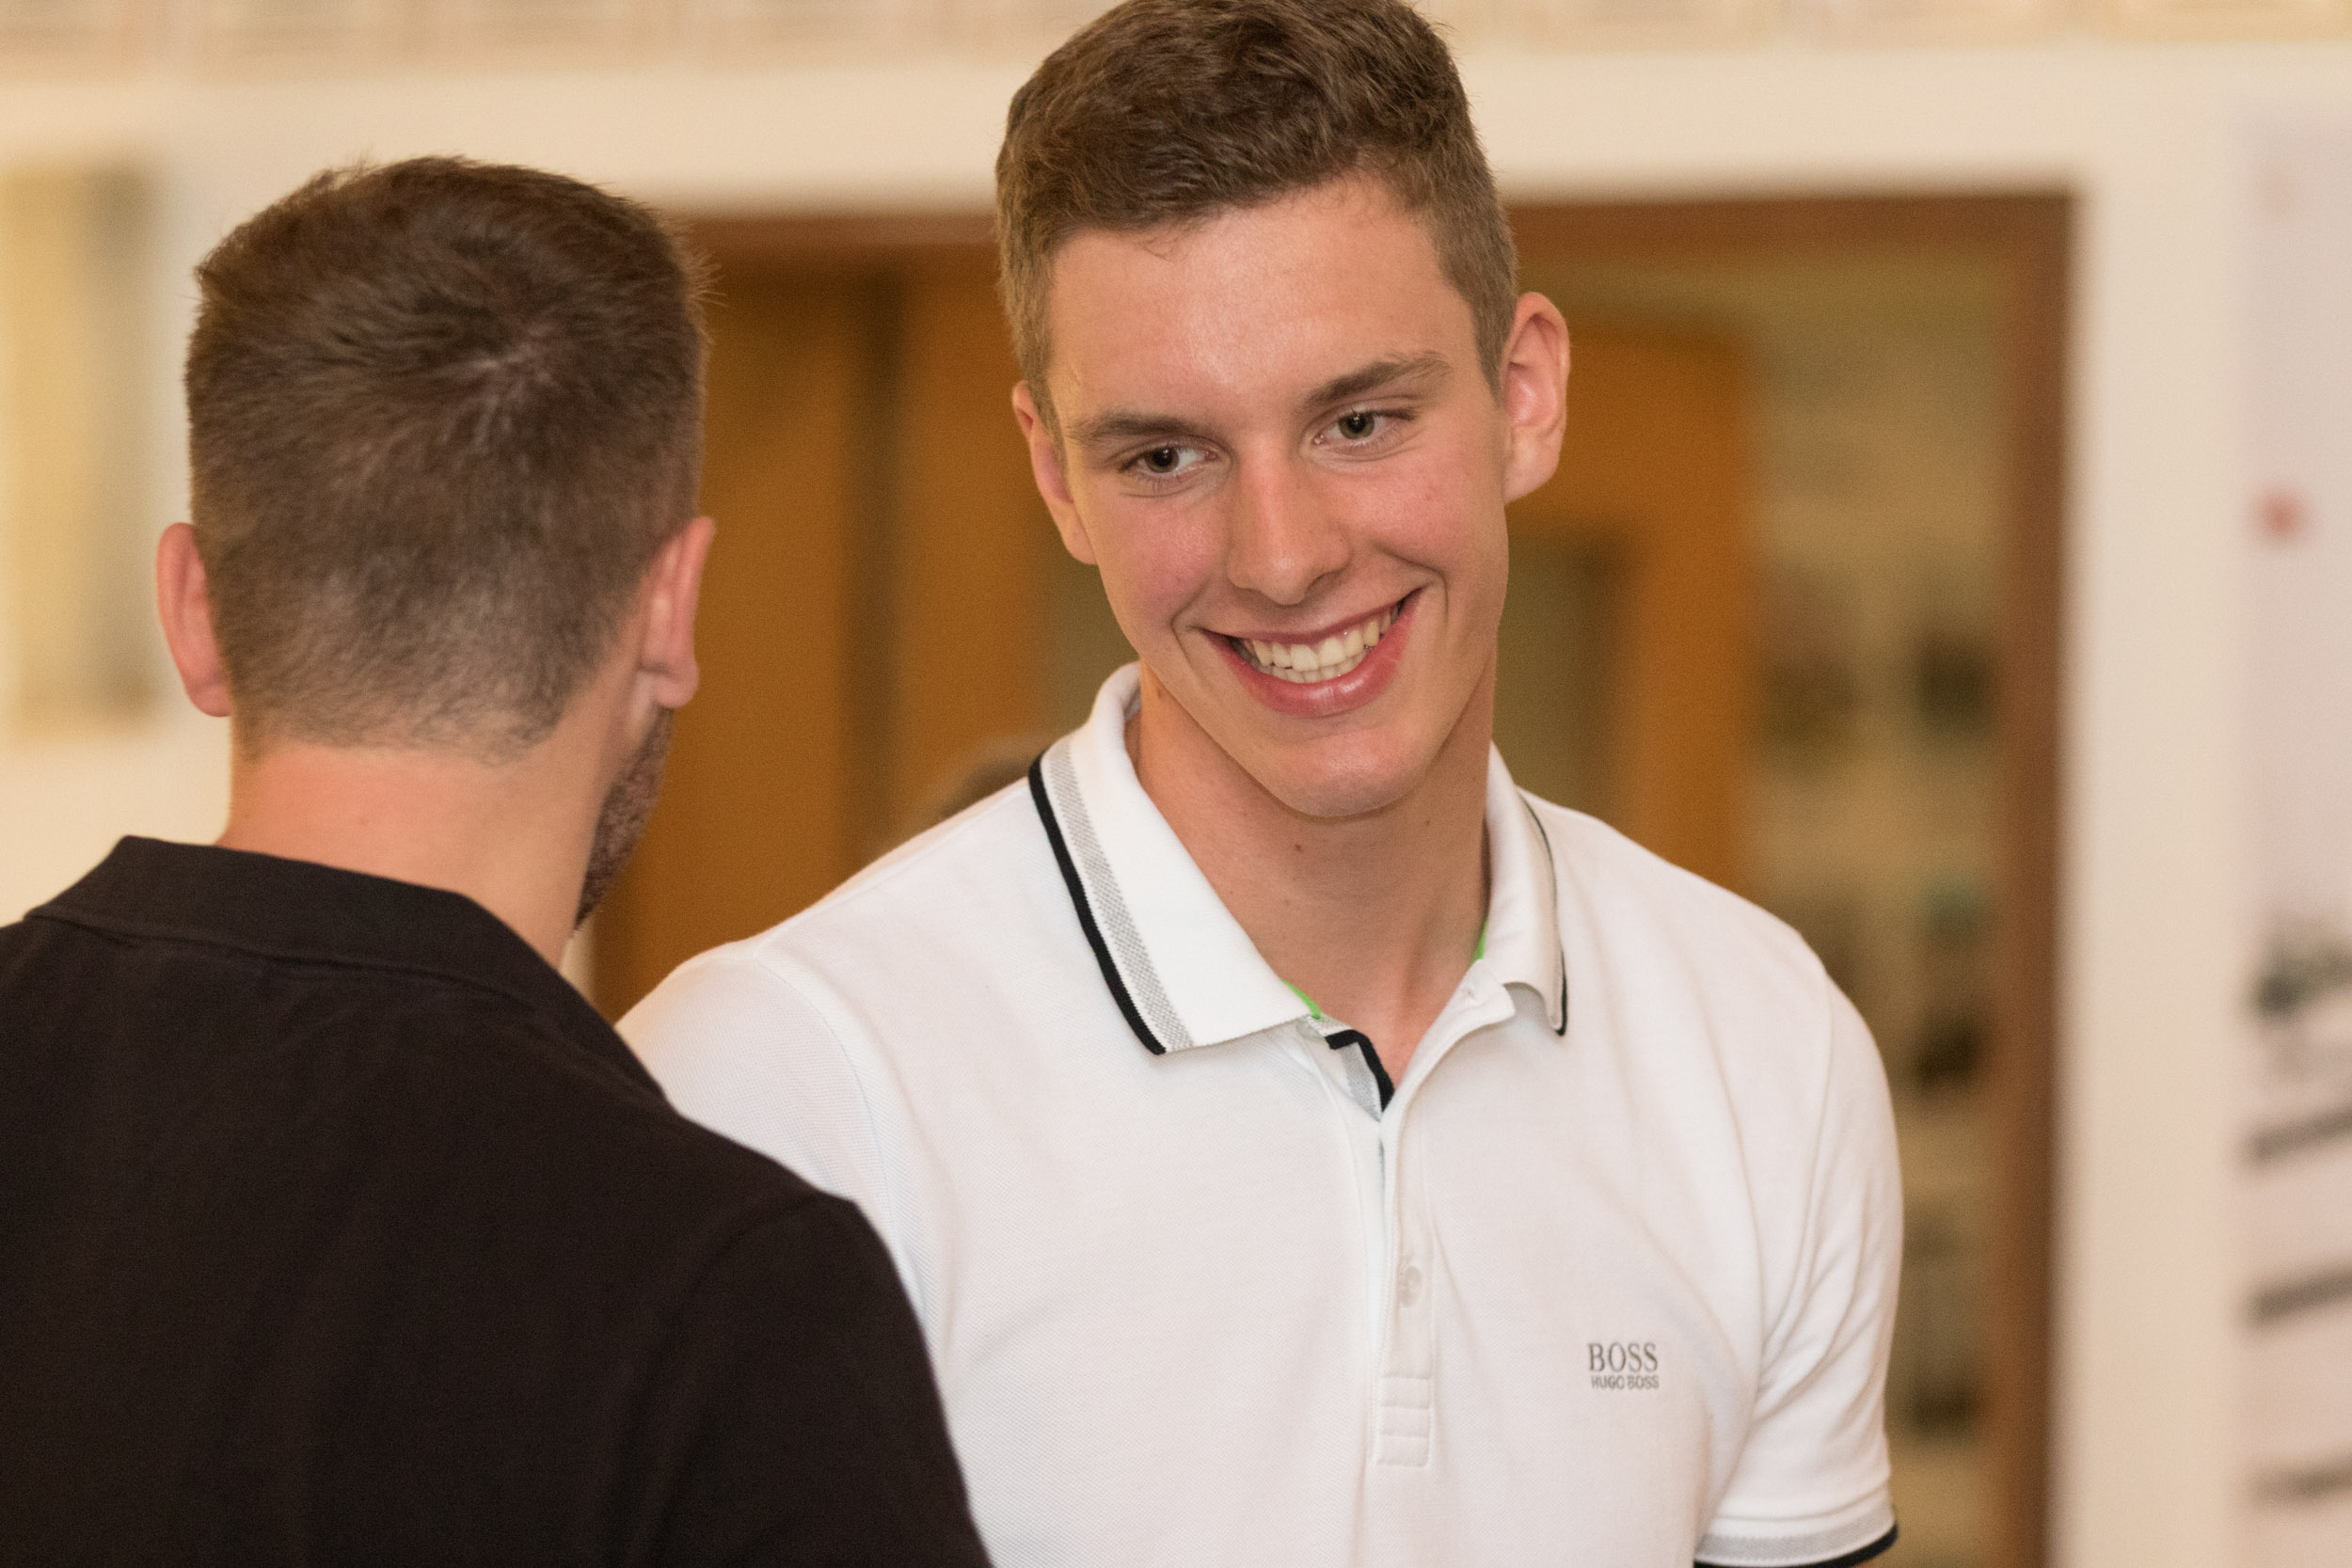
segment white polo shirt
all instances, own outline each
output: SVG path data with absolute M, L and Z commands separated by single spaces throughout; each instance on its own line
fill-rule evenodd
M 1028 784 L 1002 792 L 883 860 L 792 921 L 685 964 L 622 1024 L 680 1110 L 858 1202 L 890 1246 L 925 1328 L 981 1531 L 1000 1568 L 1359 1564 L 1401 1568 L 1673 1568 L 1858 1562 L 1892 1535 L 1881 1397 L 1899 1265 L 1900 1202 L 1891 1118 L 1879 1058 L 1860 1020 L 1786 927 L 1580 815 L 1523 797 L 1494 758 L 1486 806 L 1493 884 L 1485 946 L 1388 1097 L 1342 1022 L 1317 1019 L 1258 955 L 1136 781 L 1122 738 L 1138 681 L 1132 665 L 1105 685 L 1088 725 L 1041 757 Z

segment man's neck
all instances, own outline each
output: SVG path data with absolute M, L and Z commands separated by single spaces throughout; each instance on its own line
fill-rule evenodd
M 355 748 L 284 741 L 232 764 L 230 815 L 219 845 L 450 890 L 472 898 L 523 937 L 550 965 L 559 962 L 574 922 L 596 813 L 595 760 L 552 757 L 553 741 L 511 763 L 492 766 L 451 751 L 400 748 Z
M 1275 972 L 1330 1016 L 1368 1034 L 1396 1081 L 1475 955 L 1487 906 L 1485 800 L 1491 723 L 1489 688 L 1482 689 L 1425 775 L 1407 794 L 1378 811 L 1342 819 L 1316 818 L 1294 811 L 1266 790 L 1200 729 L 1146 672 L 1140 711 L 1129 723 L 1128 741 L 1140 782 L 1221 899 Z

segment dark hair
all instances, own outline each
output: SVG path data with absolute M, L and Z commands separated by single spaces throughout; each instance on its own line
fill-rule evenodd
M 235 230 L 196 269 L 201 300 L 185 367 L 195 531 L 243 745 L 268 738 L 444 746 L 508 755 L 543 738 L 609 648 L 653 554 L 691 517 L 699 481 L 705 348 L 697 269 L 653 212 L 584 183 L 540 170 L 432 158 L 326 171 Z
M 1487 374 L 1497 378 L 1516 299 L 1516 249 L 1450 53 L 1427 22 L 1401 0 L 1126 0 L 1073 36 L 1040 66 L 1012 100 L 995 168 L 1000 287 L 1022 372 L 1042 408 L 1049 355 L 1047 299 L 1053 256 L 1080 229 L 1136 231 L 1266 202 L 1360 171 L 1382 178 L 1397 203 L 1429 228 L 1443 274 L 1468 303 Z

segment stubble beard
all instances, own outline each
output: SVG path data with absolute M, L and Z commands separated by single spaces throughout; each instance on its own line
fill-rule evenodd
M 599 809 L 575 920 L 575 929 L 588 919 L 626 866 L 644 831 L 660 792 L 675 716 L 674 709 L 660 709 L 634 755 L 608 792 Z

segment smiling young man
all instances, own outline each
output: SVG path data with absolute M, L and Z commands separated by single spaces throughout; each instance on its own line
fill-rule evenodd
M 1450 58 L 1425 24 L 1395 0 L 1128 0 L 1057 50 L 1014 99 L 997 174 L 1005 297 L 1025 379 L 1013 397 L 1039 485 L 1070 550 L 1095 565 L 1140 662 L 1110 679 L 1088 725 L 1041 756 L 1029 778 L 888 858 L 799 919 L 682 968 L 625 1025 L 683 1108 L 861 1201 L 891 1247 L 927 1330 L 985 1539 L 1005 1564 L 1786 1565 L 1861 1562 L 1893 1540 L 1881 1397 L 1899 1242 L 1899 1197 L 1884 1085 L 1867 1033 L 1793 934 L 1587 818 L 1522 796 L 1490 745 L 1497 630 L 1508 577 L 1504 506 L 1551 475 L 1563 433 L 1567 333 L 1548 300 L 1516 294 L 1511 240 Z

